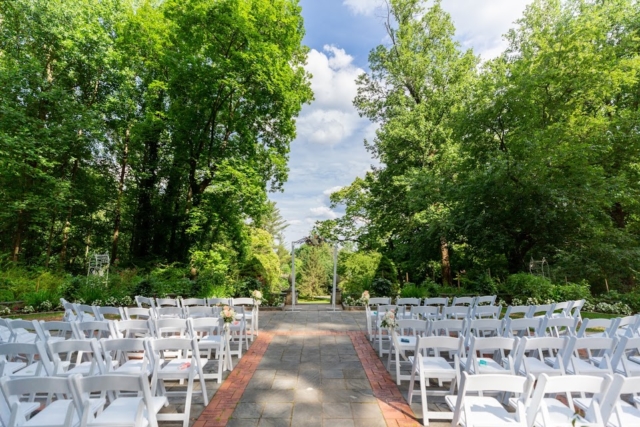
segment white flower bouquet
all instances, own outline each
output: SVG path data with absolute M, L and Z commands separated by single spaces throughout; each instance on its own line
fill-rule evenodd
M 388 310 L 384 315 L 381 322 L 381 327 L 389 329 L 396 329 L 398 326 L 398 321 L 396 317 L 396 314 L 394 310 Z
M 251 292 L 252 299 L 253 297 L 255 304 L 256 305 L 260 305 L 263 299 L 263 296 L 260 290 L 255 290 Z

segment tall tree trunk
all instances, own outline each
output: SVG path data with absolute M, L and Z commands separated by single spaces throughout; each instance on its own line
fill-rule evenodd
M 73 205 L 70 205 L 68 211 L 63 227 L 63 233 L 62 246 L 60 256 L 60 265 L 63 266 L 66 260 L 68 242 L 71 223 L 71 219 L 73 210 Z M 72 172 L 70 180 L 70 184 L 73 185 L 77 171 L 79 163 L 78 159 L 76 159 L 73 165 Z
M 56 219 L 56 212 L 54 211 L 51 221 L 51 225 L 49 230 L 49 234 L 47 248 L 47 253 L 45 267 L 47 268 L 49 267 L 52 248 L 52 244 L 54 236 L 55 223 Z
M 442 261 L 442 277 L 443 283 L 449 286 L 453 286 L 453 280 L 452 276 L 449 256 L 449 252 L 448 243 L 445 237 L 441 237 L 440 241 L 440 245 Z
M 128 154 L 130 135 L 130 128 L 127 128 L 125 135 L 119 182 L 114 221 L 114 228 L 112 240 L 111 257 L 112 262 L 115 263 L 118 255 L 118 247 L 120 230 L 121 220 L 121 207 L 123 195 L 127 164 L 128 162 Z
M 12 252 L 12 262 L 17 263 L 19 256 L 22 241 L 22 237 L 24 225 L 24 214 L 21 209 L 18 214 L 18 220 L 17 225 L 16 232 L 14 236 L 14 240 Z

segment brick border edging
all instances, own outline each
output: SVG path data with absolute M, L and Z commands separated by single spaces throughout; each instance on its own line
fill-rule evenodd
M 221 427 L 226 426 L 248 384 L 255 372 L 258 365 L 272 340 L 273 334 L 262 331 L 260 334 L 245 353 L 229 375 L 224 381 L 198 419 L 192 427 Z
M 369 381 L 372 387 L 373 393 L 377 400 L 383 415 L 388 426 L 421 426 L 421 424 L 416 420 L 410 407 L 406 401 L 373 347 L 370 344 L 364 332 L 348 332 Z

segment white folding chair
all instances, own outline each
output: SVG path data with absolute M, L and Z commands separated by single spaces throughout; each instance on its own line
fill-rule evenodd
M 80 427 L 90 426 L 101 427 L 107 426 L 130 427 L 137 427 L 141 426 L 158 427 L 158 413 L 163 407 L 168 405 L 167 398 L 163 396 L 154 397 L 151 393 L 148 378 L 145 374 L 137 375 L 105 374 L 100 376 L 86 377 L 75 375 L 70 378 L 75 405 L 82 408 L 82 415 Z M 100 393 L 101 398 L 109 397 L 109 405 L 95 416 L 91 397 L 96 393 Z M 135 395 L 131 396 L 132 391 Z
M 633 316 L 628 316 L 619 318 L 616 328 L 613 332 L 615 336 L 620 337 L 624 336 L 631 337 L 638 336 L 637 332 L 640 321 L 640 316 L 635 315 Z
M 420 306 L 416 307 L 412 307 L 410 313 L 412 318 L 416 319 L 429 320 L 436 320 L 440 319 L 440 310 L 438 306 Z
M 162 396 L 185 395 L 184 413 L 166 413 L 158 414 L 158 421 L 183 421 L 183 427 L 189 426 L 193 390 L 193 383 L 196 377 L 199 379 L 204 405 L 209 403 L 204 377 L 203 364 L 207 362 L 200 359 L 199 350 L 196 340 L 188 338 L 166 338 L 162 339 L 150 339 L 145 341 L 148 348 L 148 353 L 153 364 L 153 373 L 151 382 L 152 392 L 154 396 L 158 393 Z M 183 381 L 187 379 L 187 388 L 185 392 L 166 391 L 165 381 Z M 165 358 L 164 352 L 177 352 L 181 353 L 179 357 L 169 359 Z
M 174 298 L 156 298 L 155 301 L 155 308 L 158 309 L 164 307 L 180 307 L 179 300 Z
M 602 413 L 602 417 L 607 427 L 621 427 L 636 426 L 640 425 L 640 409 L 638 409 L 638 397 L 633 398 L 633 403 L 629 403 L 620 396 L 625 395 L 630 395 L 634 396 L 640 393 L 640 377 L 624 377 L 616 373 L 607 392 L 602 399 L 599 400 Z M 589 399 L 575 399 L 577 406 L 582 409 L 589 406 Z
M 573 301 L 570 308 L 569 309 L 569 316 L 572 317 L 576 318 L 581 322 L 582 322 L 581 311 L 586 301 L 585 299 L 580 299 L 582 300 L 577 300 Z
M 7 376 L 11 378 L 34 377 L 41 377 L 53 375 L 54 370 L 54 366 L 48 355 L 44 342 L 39 341 L 34 343 L 8 343 L 0 344 L 0 377 Z
M 466 331 L 467 339 L 467 344 L 472 336 L 479 337 L 484 337 L 501 336 L 504 328 L 504 323 L 502 320 L 492 319 L 472 319 L 467 322 L 467 327 Z
M 611 359 L 611 363 L 614 373 L 618 373 L 627 377 L 640 376 L 640 349 L 640 337 L 631 338 L 627 336 L 622 336 L 619 340 L 614 353 Z
M 445 396 L 446 403 L 454 412 L 452 426 L 460 425 L 464 427 L 482 426 L 483 427 L 514 426 L 527 427 L 525 403 L 532 390 L 534 380 L 532 376 L 521 377 L 521 376 L 499 374 L 473 375 L 463 372 L 459 389 L 457 396 L 449 395 Z M 515 399 L 516 408 L 515 412 L 508 412 L 497 398 L 483 395 L 487 392 L 494 392 L 515 393 L 517 397 Z
M 519 338 L 494 337 L 480 338 L 472 336 L 470 342 L 469 349 L 466 358 L 462 353 L 459 359 L 461 369 L 471 375 L 478 374 L 515 374 L 514 361 Z
M 184 310 L 182 307 L 174 306 L 165 306 L 163 307 L 159 307 L 153 310 L 154 315 L 155 313 L 155 318 L 160 319 L 173 318 L 180 319 L 184 319 Z
M 618 326 L 619 318 L 607 319 L 592 319 L 588 318 L 583 320 L 577 333 L 577 338 L 590 337 L 613 337 Z
M 545 317 L 543 319 L 542 330 L 545 336 L 549 336 L 556 337 L 567 336 L 569 337 L 576 336 L 576 330 L 578 319 L 569 317 Z
M 402 361 L 409 361 L 405 353 L 409 351 L 414 351 L 418 337 L 427 335 L 427 322 L 423 320 L 411 319 L 398 319 L 398 328 L 391 331 L 391 345 L 387 360 L 387 370 L 390 372 L 392 360 L 395 365 L 396 379 L 397 385 L 400 385 L 402 380 L 410 380 L 410 375 L 401 375 L 401 365 Z
M 467 322 L 466 319 L 444 319 L 440 320 L 429 321 L 428 335 L 435 336 L 451 336 L 455 334 L 458 337 L 464 336 L 466 333 Z
M 489 296 L 480 296 L 476 298 L 475 302 L 475 306 L 481 306 L 486 304 L 490 306 L 496 305 L 495 304 L 495 300 L 496 302 L 497 295 L 491 295 Z
M 237 319 L 240 320 L 240 319 L 244 320 L 246 328 L 245 333 L 248 339 L 253 343 L 254 337 L 258 335 L 258 308 L 253 298 L 232 298 L 232 305 L 237 314 Z M 243 315 L 238 311 L 238 307 L 242 307 Z
M 75 339 L 98 339 L 116 337 L 117 335 L 113 328 L 113 322 L 109 320 L 101 321 L 94 320 L 94 321 L 73 322 L 73 327 L 75 331 Z
M 144 338 L 153 336 L 155 332 L 151 323 L 154 320 L 135 319 L 127 320 L 115 321 L 113 324 L 113 329 L 117 337 L 122 338 Z
M 499 319 L 501 311 L 501 306 L 488 306 L 477 306 L 473 307 L 470 318 L 474 319 Z
M 476 297 L 454 297 L 451 306 L 467 306 L 471 308 L 475 305 Z
M 532 317 L 531 313 L 533 306 L 526 305 L 512 306 L 508 306 L 504 316 L 504 318 L 510 318 L 515 315 L 520 316 L 527 318 Z
M 207 302 L 205 298 L 188 298 L 184 299 L 180 299 L 180 305 L 183 307 L 204 306 L 207 306 Z
M 45 342 L 52 341 L 62 341 L 68 339 L 74 338 L 73 322 L 57 321 L 39 321 L 38 333 L 41 341 Z
M 473 308 L 471 306 L 461 305 L 457 305 L 455 306 L 454 305 L 447 307 L 443 307 L 442 312 L 442 319 L 466 319 L 470 317 Z
M 63 308 L 64 308 L 65 312 L 62 321 L 68 322 L 73 321 L 75 321 L 79 319 L 79 315 L 76 311 L 75 306 L 64 298 L 60 298 L 60 303 Z
M 102 357 L 102 351 L 96 339 L 79 339 L 71 339 L 69 340 L 54 342 L 48 342 L 47 346 L 54 363 L 53 370 L 53 375 L 58 376 L 69 376 L 75 374 L 79 374 L 85 376 L 92 376 L 105 373 L 106 369 Z
M 88 321 L 94 321 L 97 317 L 93 306 L 88 305 L 84 304 L 74 304 L 76 313 L 79 315 L 77 321 L 83 322 Z
M 182 338 L 187 337 L 191 338 L 187 319 L 171 318 L 160 318 L 158 319 L 154 319 L 150 322 L 153 327 L 153 331 L 155 338 L 160 338 L 177 337 Z
M 425 298 L 423 302 L 423 306 L 436 306 L 441 307 L 439 306 L 445 307 L 449 305 L 449 299 L 446 297 L 434 297 L 432 298 Z
M 572 393 L 584 393 L 603 394 L 608 388 L 611 381 L 611 376 L 599 377 L 582 375 L 560 376 L 551 377 L 546 374 L 541 374 L 537 381 L 535 389 L 529 403 L 527 413 L 527 422 L 528 426 L 547 427 L 572 427 L 576 426 L 587 427 L 604 427 L 601 409 L 597 399 L 590 399 L 590 405 L 586 409 L 584 415 L 578 414 L 574 408 Z M 557 394 L 562 394 L 566 400 L 566 404 L 557 398 Z
M 66 378 L 52 377 L 27 378 L 11 379 L 4 376 L 0 381 L 0 388 L 4 397 L 0 396 L 0 419 L 5 427 L 27 426 L 32 427 L 75 427 L 78 423 L 78 412 L 71 397 L 70 384 Z M 47 395 L 43 407 L 38 413 L 32 414 L 41 407 L 41 402 L 33 402 L 33 396 L 37 393 Z M 4 409 L 2 405 L 8 405 Z M 56 400 L 52 399 L 55 394 Z
M 230 306 L 231 304 L 231 298 L 217 298 L 213 297 L 215 298 L 207 298 L 207 305 L 212 306 L 210 307 L 219 306 Z
M 412 364 L 407 400 L 410 406 L 415 394 L 420 393 L 422 406 L 423 420 L 423 425 L 428 426 L 430 419 L 452 419 L 452 413 L 437 411 L 429 411 L 427 397 L 429 395 L 438 395 L 442 396 L 453 393 L 459 376 L 458 353 L 463 344 L 462 337 L 455 338 L 446 336 L 430 336 L 426 337 L 418 337 L 414 352 L 414 357 L 409 358 Z M 445 391 L 428 390 L 430 378 L 437 379 L 441 386 L 443 381 L 450 382 L 450 389 Z M 420 390 L 416 391 L 413 386 L 416 380 L 420 383 Z M 449 358 L 443 357 L 444 352 L 448 354 Z
M 400 318 L 412 318 L 412 311 L 413 307 L 420 306 L 420 302 L 421 302 L 420 298 L 397 298 L 396 303 L 398 309 L 398 313 Z
M 123 310 L 123 308 L 119 307 L 95 306 L 95 312 L 98 320 L 104 321 L 107 320 L 124 320 L 125 316 Z
M 570 353 L 572 349 L 568 348 L 570 341 L 568 337 L 525 337 L 520 340 L 515 360 L 515 373 L 524 376 L 532 375 L 536 378 L 543 373 L 553 376 L 558 375 L 565 375 L 566 372 L 562 358 L 562 354 Z
M 188 306 L 184 308 L 185 310 L 185 314 L 187 318 L 213 317 L 218 317 L 214 313 L 215 307 L 203 306 Z
M 151 309 L 155 308 L 155 301 L 153 298 L 149 298 L 140 296 L 135 296 L 135 301 L 139 309 L 140 308 L 147 308 Z
M 385 334 L 386 329 L 381 326 L 382 319 L 388 311 L 392 311 L 397 312 L 397 306 L 393 305 L 378 305 L 376 313 L 376 317 L 374 325 L 374 349 L 377 345 L 380 358 L 382 358 L 383 354 L 388 354 L 390 349 L 390 344 L 388 348 L 384 345 L 385 341 L 390 343 L 391 338 L 390 334 Z
M 229 338 L 228 334 L 221 330 L 220 320 L 217 318 L 203 318 L 189 319 L 189 324 L 191 335 L 197 339 L 197 344 L 201 353 L 206 350 L 209 363 L 215 362 L 216 365 L 214 373 L 204 373 L 205 379 L 214 379 L 220 384 L 223 380 L 223 370 L 233 370 L 233 366 L 229 349 Z M 215 359 L 211 358 L 212 350 L 215 354 Z
M 504 323 L 503 336 L 508 337 L 517 337 L 521 338 L 525 336 L 532 337 L 537 337 L 542 335 L 542 324 L 545 319 L 539 318 L 514 318 L 504 317 Z
M 137 375 L 144 374 L 150 376 L 152 372 L 152 366 L 146 353 L 146 348 L 144 344 L 144 339 L 138 338 L 112 338 L 99 340 L 104 355 L 105 373 Z
M 24 320 L 20 319 L 8 320 L 7 318 L 7 323 L 8 327 L 11 332 L 11 336 L 8 342 L 30 343 L 35 343 L 38 339 L 37 328 L 32 321 Z
M 552 314 L 555 308 L 556 303 L 549 303 L 551 304 L 533 305 L 529 314 L 529 317 L 551 317 Z
M 564 301 L 562 302 L 556 303 L 554 310 L 551 314 L 550 317 L 573 317 L 571 316 L 571 312 L 570 310 L 574 302 L 575 301 Z
M 572 350 L 563 354 L 563 363 L 567 374 L 576 375 L 587 375 L 600 376 L 613 375 L 613 369 L 611 363 L 611 359 L 616 343 L 615 339 L 604 337 L 586 337 L 582 338 L 572 337 L 568 347 Z
M 139 319 L 146 320 L 150 319 L 154 317 L 153 312 L 154 308 L 140 308 L 142 307 L 137 308 L 133 307 L 124 307 L 125 320 L 132 320 Z

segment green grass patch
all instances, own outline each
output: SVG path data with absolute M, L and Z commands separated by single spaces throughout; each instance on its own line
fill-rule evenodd
M 624 317 L 621 315 L 611 314 L 607 313 L 587 312 L 581 311 L 581 315 L 583 319 L 597 319 L 599 318 L 610 319 L 618 317 Z
M 309 298 L 305 298 L 299 297 L 297 301 L 297 304 L 331 304 L 331 297 L 325 296 L 316 296 L 318 297 Z

